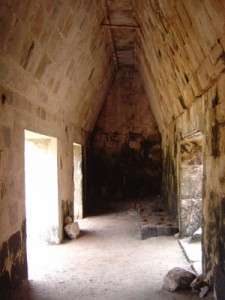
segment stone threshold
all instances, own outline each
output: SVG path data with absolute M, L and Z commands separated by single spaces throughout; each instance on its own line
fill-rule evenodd
M 178 227 L 176 223 L 171 217 L 161 202 L 160 198 L 158 196 L 157 198 L 139 202 L 137 205 L 138 217 L 139 219 L 140 237 L 143 240 L 151 237 L 164 236 L 170 236 L 176 234 L 178 231 Z

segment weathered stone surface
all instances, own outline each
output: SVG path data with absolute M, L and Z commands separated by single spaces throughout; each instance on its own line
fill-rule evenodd
M 159 192 L 159 188 L 161 171 L 160 137 L 156 127 L 154 118 L 150 109 L 137 73 L 132 70 L 127 68 L 118 72 L 116 76 L 96 125 L 96 127 L 90 140 L 90 144 L 88 161 L 89 165 L 89 185 L 93 194 L 88 195 L 94 199 L 112 199 L 114 200 L 132 197 L 145 196 Z
M 11 236 L 8 242 L 9 252 L 13 255 L 13 259 L 15 258 L 17 253 L 21 248 L 21 235 L 19 231 L 18 232 Z
M 181 179 L 180 195 L 182 199 L 190 199 L 192 198 L 197 199 L 201 199 L 202 197 L 202 191 L 203 183 L 202 185 L 203 177 L 203 165 L 196 166 L 194 165 L 181 167 L 180 173 L 181 171 L 180 181 Z
M 195 231 L 200 227 L 202 226 L 202 199 L 181 199 L 180 206 L 181 204 L 180 215 L 181 222 L 180 227 L 180 232 L 182 236 L 192 236 Z
M 5 267 L 5 259 L 8 255 L 8 243 L 4 242 L 1 247 L 0 256 L 0 270 L 2 271 Z
M 178 231 L 178 227 L 168 226 L 165 223 L 165 226 L 155 227 L 151 227 L 148 225 L 141 225 L 140 232 L 140 236 L 142 240 L 152 237 L 161 236 L 171 236 L 177 233 Z
M 64 224 L 67 225 L 71 223 L 72 223 L 73 219 L 72 221 L 72 217 L 68 216 L 67 215 L 64 219 Z
M 87 11 L 80 4 L 74 10 L 70 8 L 67 1 L 61 4 L 59 10 L 58 4 L 54 4 L 53 12 L 50 11 L 48 6 L 42 0 L 39 4 L 33 1 L 19 5 L 8 5 L 8 1 L 2 1 L 0 12 L 4 17 L 1 35 L 1 40 L 4 58 L 9 69 L 13 67 L 14 71 L 9 78 L 4 78 L 3 83 L 6 84 L 10 82 L 12 89 L 18 90 L 27 97 L 26 89 L 38 78 L 38 88 L 43 89 L 42 83 L 47 87 L 47 91 L 49 98 L 49 104 L 44 109 L 52 111 L 54 105 L 61 116 L 69 111 L 70 117 L 67 115 L 67 122 L 73 122 L 73 127 L 76 119 L 74 114 L 78 113 L 78 117 L 85 121 L 82 126 L 89 126 L 90 122 L 96 117 L 95 114 L 99 112 L 97 102 L 95 104 L 95 108 L 96 112 L 91 117 L 88 105 L 92 105 L 92 95 L 96 94 L 96 100 L 99 94 L 99 102 L 102 102 L 111 80 L 113 68 L 110 58 L 112 49 L 108 46 L 109 42 L 108 38 L 107 31 L 103 32 L 99 29 L 98 18 L 103 20 L 104 9 L 101 3 L 91 5 L 93 8 Z M 60 100 L 66 97 L 67 90 L 77 83 L 79 83 L 80 92 L 74 99 L 82 108 L 83 112 L 83 116 L 79 115 L 80 110 L 72 109 L 72 103 L 70 103 L 70 109 L 64 109 Z M 76 67 L 73 71 L 73 79 L 62 76 L 66 71 L 71 60 L 76 61 Z M 92 26 L 87 26 L 88 30 L 84 31 L 80 30 L 81 23 L 71 22 L 71 20 L 83 20 L 84 17 L 93 22 Z M 78 97 L 85 92 L 87 83 L 89 86 L 89 91 L 91 91 L 84 102 L 79 102 Z M 97 93 L 96 87 L 104 80 L 104 88 L 102 93 Z M 36 101 L 34 93 L 29 95 L 33 105 Z M 23 68 L 16 70 L 14 62 L 20 64 Z M 86 74 L 90 72 L 95 69 L 91 79 Z M 81 78 L 79 70 L 84 69 L 84 76 Z M 96 56 L 101 57 L 101 63 L 97 63 Z M 80 80 L 74 81 L 74 78 L 76 73 Z M 30 77 L 27 77 L 25 70 L 29 73 Z M 94 52 L 93 47 L 99 50 Z M 5 75 L 9 70 L 5 70 Z M 50 78 L 46 78 L 47 73 Z M 94 67 L 95 63 L 98 67 Z
M 78 222 L 74 222 L 72 223 L 71 223 L 65 226 L 64 228 L 67 234 L 70 239 L 75 239 L 79 237 L 80 231 L 79 227 Z
M 0 297 L 1 295 L 2 299 L 6 299 L 7 300 L 11 298 L 12 292 L 10 288 L 11 287 L 10 276 L 8 271 L 4 270 L 2 272 L 1 270 L 0 281 Z
M 6 148 L 6 149 L 10 147 L 11 145 L 11 133 L 10 128 L 4 126 L 0 126 L 0 133 L 1 137 L 0 142 L 0 147 L 2 148 Z
M 166 274 L 163 279 L 163 289 L 167 290 L 172 292 L 182 290 L 188 290 L 191 288 L 190 286 L 193 281 L 196 277 L 196 275 L 188 271 L 178 267 L 175 267 Z
M 159 195 L 145 200 L 142 199 L 138 204 L 138 209 L 137 211 L 139 216 L 140 232 L 140 238 L 143 240 L 151 237 L 162 236 L 168 236 L 173 235 L 178 232 L 178 228 L 177 223 L 173 220 L 171 216 L 166 209 L 161 200 Z
M 151 107 L 157 119 L 163 122 L 158 122 L 161 132 L 166 124 L 171 122 L 176 114 L 175 107 L 171 106 L 172 110 L 168 108 L 168 113 L 162 114 L 162 109 L 159 108 L 160 103 L 152 100 L 153 93 L 159 99 L 163 99 L 164 106 L 167 107 L 167 98 L 172 99 L 178 98 L 180 94 L 184 95 L 183 102 L 189 108 L 192 104 L 189 94 L 185 92 L 187 85 L 191 85 L 195 92 L 195 96 L 201 94 L 204 90 L 209 89 L 214 78 L 223 73 L 224 63 L 222 63 L 223 67 L 215 67 L 218 63 L 217 57 L 223 50 L 220 43 L 220 38 L 222 37 L 221 30 L 224 21 L 216 22 L 209 18 L 208 13 L 203 3 L 199 4 L 191 5 L 189 1 L 177 2 L 172 2 L 170 9 L 164 9 L 165 5 L 163 1 L 157 1 L 157 5 L 145 1 L 135 3 L 135 7 L 137 12 L 137 18 L 142 30 L 141 34 L 138 34 L 140 39 L 137 46 L 137 50 L 141 72 L 147 94 L 151 100 Z M 211 7 L 211 15 L 215 14 L 216 9 L 212 9 L 212 4 L 207 3 L 207 9 Z M 145 40 L 153 40 L 154 47 L 149 47 Z M 149 89 L 146 84 L 153 80 L 156 84 Z M 205 28 L 209 28 L 206 26 L 210 26 L 210 33 L 206 36 Z M 221 5 L 220 17 L 224 12 L 224 7 Z M 164 82 L 164 89 L 161 88 L 161 82 Z M 143 9 L 150 13 L 143 14 Z M 196 86 L 196 75 L 199 82 Z M 149 67 L 144 68 L 144 64 Z M 170 73 L 170 78 L 167 77 Z M 200 17 L 201 22 L 198 21 Z
M 142 240 L 146 239 L 150 237 L 156 237 L 157 235 L 157 228 L 155 227 L 141 226 L 140 235 Z
M 22 225 L 22 229 L 14 234 L 6 241 L 1 245 L 0 252 L 0 299 L 10 299 L 12 291 L 20 286 L 25 279 L 27 279 L 27 270 L 26 247 L 26 242 L 24 232 L 24 228 Z M 21 239 L 22 236 L 22 241 Z

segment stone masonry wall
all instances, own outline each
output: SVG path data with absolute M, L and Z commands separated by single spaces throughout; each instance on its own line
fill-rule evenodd
M 137 21 L 140 26 L 137 38 L 137 54 L 138 62 L 137 67 L 141 76 L 148 101 L 154 114 L 159 130 L 162 135 L 163 161 L 163 197 L 174 217 L 178 216 L 179 182 L 179 163 L 178 146 L 182 139 L 192 135 L 197 131 L 202 132 L 205 143 L 204 155 L 203 210 L 203 242 L 204 272 L 211 278 L 214 285 L 214 291 L 217 299 L 223 299 L 225 292 L 223 282 L 225 281 L 224 250 L 225 239 L 224 234 L 224 195 L 225 191 L 224 178 L 224 126 L 225 122 L 224 113 L 224 104 L 225 40 L 225 3 L 221 0 L 211 0 L 197 1 L 187 0 L 181 1 L 175 0 L 169 1 L 153 0 L 134 1 Z
M 223 299 L 225 292 L 225 249 L 225 176 L 224 172 L 225 158 L 224 132 L 225 128 L 225 31 L 225 3 L 221 0 L 170 0 L 143 0 L 132 2 L 137 23 L 140 27 L 136 29 L 135 46 L 135 56 L 137 60 L 137 68 L 145 90 L 145 96 L 136 73 L 116 74 L 121 84 L 110 91 L 106 104 L 103 110 L 104 122 L 107 118 L 107 110 L 110 117 L 103 127 L 100 120 L 93 137 L 93 149 L 97 149 L 98 155 L 108 153 L 107 161 L 114 165 L 116 171 L 110 175 L 113 180 L 113 186 L 102 184 L 109 175 L 110 166 L 89 161 L 94 170 L 107 170 L 105 178 L 94 177 L 96 185 L 91 185 L 90 195 L 94 194 L 93 188 L 99 188 L 99 193 L 103 195 L 130 196 L 156 187 L 153 178 L 160 177 L 158 172 L 160 164 L 160 138 L 157 128 L 161 134 L 162 140 L 163 178 L 162 176 L 163 197 L 174 217 L 178 217 L 179 181 L 179 163 L 178 146 L 182 140 L 198 131 L 202 132 L 205 143 L 204 151 L 203 210 L 203 242 L 204 272 L 212 281 L 217 299 Z M 6 292 L 1 287 L 15 287 L 26 277 L 24 225 L 25 221 L 24 198 L 24 128 L 29 130 L 56 137 L 61 142 L 60 153 L 67 152 L 71 155 L 71 143 L 75 142 L 84 144 L 85 131 L 92 132 L 113 77 L 114 67 L 109 31 L 100 26 L 105 17 L 104 1 L 44 0 L 29 0 L 19 1 L 1 0 L 0 5 L 0 184 L 1 191 L 0 208 L 0 293 Z M 149 112 L 148 116 L 133 103 L 138 99 L 146 110 L 148 101 L 155 118 Z M 69 185 L 62 200 L 71 199 L 71 186 Z M 119 115 L 122 126 L 116 127 L 113 117 Z M 144 170 L 147 180 L 138 180 L 140 170 Z M 70 167 L 61 173 L 70 181 Z M 121 146 L 120 155 L 115 155 L 119 145 Z M 118 169 L 118 156 L 123 163 Z M 125 190 L 127 186 L 134 186 L 134 190 Z M 152 173 L 151 165 L 158 174 Z M 115 100 L 115 105 L 108 105 Z M 114 108 L 121 108 L 122 113 Z M 123 132 L 123 126 L 128 131 Z M 131 99 L 131 92 L 135 95 Z M 130 170 L 131 165 L 136 167 Z
M 129 69 L 118 70 L 112 86 L 107 97 L 90 141 L 89 154 L 88 162 L 89 166 L 88 176 L 90 180 L 89 184 L 92 197 L 95 201 L 100 198 L 106 200 L 120 200 L 135 197 L 148 196 L 152 194 L 160 192 L 161 174 L 161 142 L 159 133 L 154 118 L 150 109 L 137 73 L 133 69 Z
M 23 130 L 16 128 L 11 128 L 5 125 L 0 125 L 0 238 L 0 298 L 7 299 L 10 295 L 9 287 L 12 290 L 18 287 L 23 280 L 27 277 L 26 244 L 26 235 L 25 204 L 24 200 L 25 196 L 24 185 L 24 153 Z
M 72 163 L 73 159 L 72 146 L 73 142 L 84 144 L 84 130 L 91 130 L 100 109 L 113 74 L 114 68 L 109 40 L 108 31 L 101 28 L 99 20 L 103 19 L 104 13 L 104 8 L 100 2 L 88 1 L 29 0 L 19 1 L 1 0 L 0 5 L 0 151 L 0 274 L 0 297 L 6 297 L 10 290 L 15 287 L 27 277 L 26 262 L 25 208 L 24 177 L 24 129 L 54 137 L 58 139 L 59 171 L 59 193 L 62 210 L 62 218 L 66 211 L 71 210 L 73 197 L 72 178 Z
M 223 283 L 225 279 L 225 275 L 224 260 L 225 260 L 224 247 L 225 242 L 224 235 L 225 230 L 224 225 L 225 215 L 224 211 L 225 193 L 225 148 L 224 144 L 225 128 L 225 88 L 225 75 L 223 75 L 206 93 L 196 100 L 192 107 L 188 110 L 162 133 L 163 163 L 164 172 L 163 175 L 163 195 L 167 202 L 171 210 L 176 212 L 178 204 L 179 186 L 179 159 L 176 148 L 182 139 L 197 132 L 202 132 L 204 141 L 203 174 L 203 251 L 204 263 L 203 265 L 206 276 L 210 277 L 214 285 L 215 294 L 217 299 L 221 299 L 221 295 L 224 295 L 224 288 Z M 167 168 L 169 165 L 169 173 Z
M 140 1 L 135 1 L 136 17 L 141 28 L 138 32 L 137 41 L 137 52 L 138 64 L 137 66 L 144 84 L 145 91 L 158 125 L 160 133 L 189 108 L 193 105 L 193 102 L 211 88 L 213 84 L 224 71 L 225 68 L 224 63 L 225 39 L 224 31 L 225 21 L 225 5 L 224 1 L 218 0 L 206 0 L 202 1 L 186 0 L 182 1 L 176 0 L 167 1 L 161 0 L 144 0 Z

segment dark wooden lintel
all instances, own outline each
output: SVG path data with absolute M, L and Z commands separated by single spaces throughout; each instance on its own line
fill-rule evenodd
M 103 23 L 100 25 L 106 28 L 113 29 L 138 29 L 141 27 L 138 25 L 127 25 L 111 24 L 107 24 Z

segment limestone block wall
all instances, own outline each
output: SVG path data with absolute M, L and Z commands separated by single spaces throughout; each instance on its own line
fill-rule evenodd
M 0 127 L 0 204 L 0 297 L 8 297 L 8 287 L 15 288 L 19 286 L 22 280 L 24 280 L 27 276 L 26 245 L 26 235 L 25 204 L 24 200 L 25 196 L 24 185 L 24 154 L 23 131 L 19 128 L 10 128 L 9 126 L 1 124 Z
M 102 28 L 99 21 L 104 18 L 104 8 L 102 3 L 77 1 L 59 1 L 55 0 L 41 1 L 10 1 L 2 0 L 0 6 L 1 44 L 0 67 L 1 71 L 0 80 L 7 93 L 7 88 L 14 91 L 13 98 L 8 94 L 4 94 L 5 100 L 19 111 L 23 108 L 24 116 L 28 122 L 30 117 L 35 130 L 35 120 L 42 123 L 42 131 L 46 131 L 44 124 L 46 120 L 58 128 L 58 136 L 68 134 L 71 140 L 75 136 L 78 143 L 81 129 L 91 130 L 96 117 L 104 99 L 109 84 L 111 80 L 113 71 L 112 52 L 108 35 L 108 31 Z M 98 86 L 102 87 L 100 92 Z
M 220 75 L 224 73 L 224 56 L 225 40 L 224 36 L 225 10 L 225 6 L 224 1 L 217 1 L 209 0 L 201 1 L 179 0 L 167 1 L 160 0 L 152 1 L 144 0 L 142 1 L 135 1 L 136 15 L 141 28 L 138 32 L 137 43 L 137 50 L 138 66 L 144 85 L 147 96 L 161 132 L 190 107 L 196 99 L 209 90 Z
M 205 273 L 213 280 L 216 299 L 221 299 L 225 293 L 224 220 L 225 216 L 224 201 L 224 168 L 225 80 L 225 3 L 221 0 L 206 0 L 202 1 L 186 0 L 153 0 L 132 1 L 132 7 L 139 28 L 135 32 L 134 51 L 138 71 L 144 87 L 144 94 L 137 74 L 126 70 L 118 72 L 109 94 L 106 96 L 114 75 L 114 65 L 111 45 L 112 39 L 108 30 L 101 26 L 101 22 L 106 19 L 105 1 L 39 0 L 10 1 L 2 0 L 0 4 L 0 183 L 1 190 L 0 207 L 0 287 L 15 287 L 26 275 L 24 224 L 25 220 L 24 197 L 24 129 L 56 137 L 59 143 L 59 166 L 62 158 L 60 182 L 69 181 L 68 188 L 60 184 L 63 210 L 71 210 L 71 178 L 69 165 L 72 160 L 72 142 L 85 145 L 87 133 L 93 131 L 97 118 L 98 122 L 89 145 L 92 152 L 92 158 L 98 153 L 97 160 L 91 160 L 88 151 L 84 152 L 86 170 L 88 163 L 101 177 L 95 176 L 90 185 L 90 195 L 95 193 L 105 195 L 129 196 L 146 193 L 159 186 L 160 170 L 160 132 L 162 140 L 163 175 L 162 180 L 163 191 L 162 195 L 174 217 L 178 217 L 178 207 L 180 191 L 179 172 L 179 146 L 182 140 L 198 132 L 202 133 L 205 144 L 203 162 L 203 245 Z M 110 176 L 115 182 L 110 186 L 103 181 Z M 106 98 L 106 103 L 98 120 L 98 115 Z M 130 185 L 134 190 L 125 190 Z M 155 174 L 151 173 L 153 164 Z M 107 170 L 116 170 L 110 174 Z M 110 162 L 110 166 L 104 162 Z
M 218 81 L 207 92 L 195 101 L 190 109 L 187 111 L 162 133 L 163 163 L 163 179 L 164 191 L 163 195 L 172 211 L 177 212 L 179 200 L 179 156 L 177 152 L 177 147 L 183 138 L 188 137 L 197 132 L 201 132 L 205 140 L 203 162 L 203 211 L 202 215 L 203 223 L 203 242 L 204 272 L 213 282 L 215 294 L 217 299 L 221 299 L 221 295 L 224 295 L 224 287 L 222 283 L 225 279 L 224 258 L 224 245 L 225 241 L 224 236 L 224 220 L 225 216 L 224 211 L 225 187 L 225 154 L 224 146 L 225 102 L 224 94 L 225 80 L 225 74 L 218 79 Z M 217 103 L 215 106 L 215 98 Z
M 60 206 L 62 210 L 62 219 L 66 210 L 70 210 L 73 198 L 72 183 L 72 146 L 73 142 L 84 144 L 84 131 L 92 129 L 103 101 L 114 71 L 110 43 L 107 30 L 101 28 L 99 20 L 103 20 L 104 8 L 101 2 L 91 1 L 81 1 L 35 0 L 15 1 L 1 0 L 0 5 L 0 151 L 0 185 L 1 189 L 0 206 L 0 294 L 7 293 L 27 277 L 26 268 L 25 238 L 24 177 L 24 129 L 54 137 L 58 139 L 59 186 Z
M 225 190 L 224 179 L 224 82 L 225 62 L 224 58 L 225 48 L 225 1 L 206 0 L 202 1 L 179 0 L 167 1 L 160 0 L 152 1 L 144 0 L 135 2 L 137 20 L 140 25 L 137 40 L 137 51 L 138 67 L 144 86 L 145 92 L 158 125 L 162 138 L 163 160 L 163 176 L 162 180 L 163 196 L 174 217 L 178 216 L 179 188 L 179 157 L 178 153 L 180 142 L 187 137 L 192 135 L 198 131 L 202 132 L 205 143 L 205 150 L 203 170 L 204 174 L 203 191 L 203 236 L 204 270 L 207 275 L 212 278 L 216 299 L 223 299 L 225 292 L 222 282 L 225 278 L 224 255 L 224 196 Z
M 105 102 L 93 133 L 89 142 L 88 161 L 88 176 L 90 181 L 88 185 L 89 192 L 93 199 L 93 206 L 97 199 L 111 200 L 115 201 L 128 198 L 148 196 L 152 194 L 160 192 L 161 174 L 161 141 L 154 117 L 149 107 L 144 91 L 140 82 L 140 77 L 134 69 L 124 68 L 117 72 L 115 78 Z

